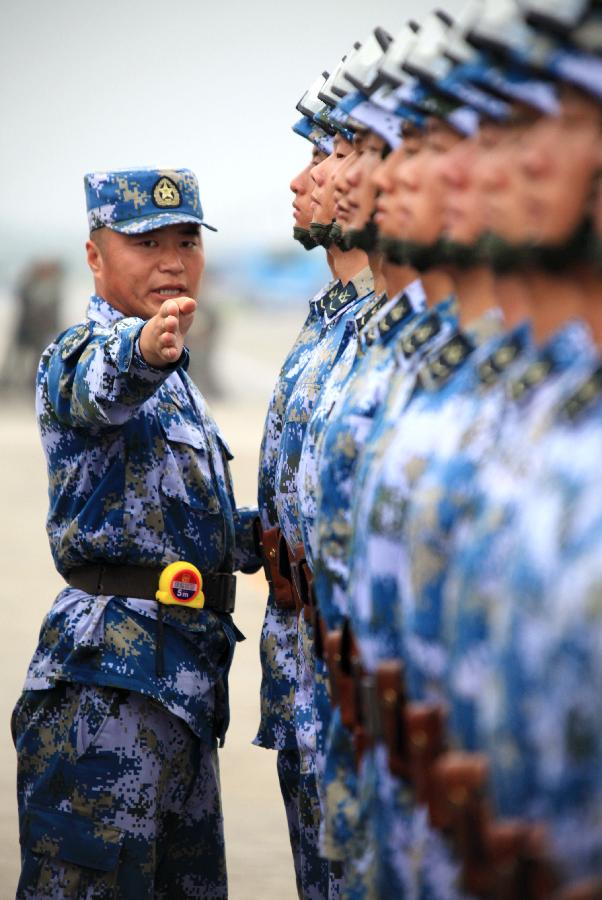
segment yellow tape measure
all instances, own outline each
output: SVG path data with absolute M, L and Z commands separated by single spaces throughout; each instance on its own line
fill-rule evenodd
M 167 605 L 180 605 L 192 608 L 204 608 L 205 598 L 202 588 L 203 582 L 201 573 L 194 565 L 184 561 L 179 561 L 169 564 L 162 572 L 159 579 L 159 588 L 156 593 L 156 599 L 160 602 Z

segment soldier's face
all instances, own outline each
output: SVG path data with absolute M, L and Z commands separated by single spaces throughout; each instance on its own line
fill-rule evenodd
M 375 220 L 379 233 L 388 237 L 397 237 L 399 230 L 399 217 L 397 211 L 399 200 L 396 189 L 396 182 L 393 176 L 396 169 L 406 157 L 406 145 L 401 145 L 387 156 L 374 170 L 371 177 L 377 194 L 375 206 L 376 210 Z
M 204 266 L 204 254 L 199 227 L 192 225 L 174 225 L 137 235 L 126 235 L 104 228 L 93 235 L 86 245 L 88 263 L 94 275 L 96 292 L 126 316 L 132 316 L 148 319 L 155 315 L 165 300 L 178 297 L 197 297 Z
M 517 162 L 525 176 L 527 219 L 530 239 L 547 244 L 562 244 L 579 226 L 592 199 L 593 178 L 599 167 L 601 120 L 600 108 L 597 103 L 574 89 L 565 89 L 561 98 L 560 115 L 542 117 L 525 132 Z
M 594 179 L 592 197 L 592 218 L 594 230 L 599 239 L 602 238 L 602 147 L 601 149 L 599 163 L 599 171 Z
M 312 206 L 312 221 L 323 224 L 329 224 L 333 221 L 335 214 L 334 180 L 340 167 L 344 162 L 346 158 L 353 150 L 353 145 L 337 134 L 334 139 L 334 149 L 332 153 L 312 169 L 311 176 L 313 187 L 311 196 Z
M 516 158 L 525 134 L 537 116 L 521 104 L 514 104 L 512 120 L 504 125 L 485 124 L 481 127 L 478 139 L 482 150 L 474 170 L 474 176 L 482 198 L 486 227 L 512 244 L 526 240 L 528 236 L 525 176 Z
M 485 230 L 485 219 L 483 199 L 475 174 L 475 170 L 482 152 L 477 138 L 467 138 L 460 141 L 446 153 L 442 163 L 442 171 L 446 186 L 443 215 L 445 235 L 452 241 L 471 246 Z
M 441 235 L 443 227 L 443 219 L 445 188 L 442 163 L 447 152 L 461 140 L 455 131 L 444 124 L 433 120 L 428 125 L 422 148 L 415 155 L 405 159 L 396 169 L 395 176 L 400 194 L 399 214 L 400 232 L 398 236 L 406 240 L 428 245 L 435 242 Z
M 375 211 L 377 189 L 372 177 L 375 171 L 381 165 L 383 152 L 386 146 L 386 142 L 370 130 L 356 137 L 354 144 L 356 156 L 352 164 L 344 171 L 348 185 L 347 200 L 349 215 L 347 227 L 358 230 L 364 228 Z
M 354 165 L 357 158 L 356 148 L 354 143 L 353 149 L 340 164 L 337 168 L 333 178 L 334 192 L 334 217 L 344 230 L 349 227 L 350 208 L 348 202 L 348 198 L 349 184 L 347 178 L 347 173 Z
M 290 188 L 295 196 L 293 204 L 295 224 L 302 228 L 308 229 L 312 219 L 312 214 L 311 193 L 313 185 L 310 174 L 314 167 L 328 157 L 323 153 L 314 147 L 312 153 L 312 158 L 306 167 L 291 181 Z

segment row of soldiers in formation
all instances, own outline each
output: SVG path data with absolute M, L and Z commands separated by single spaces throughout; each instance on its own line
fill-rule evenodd
M 312 143 L 311 161 L 293 181 L 296 237 L 307 250 L 324 247 L 333 278 L 311 301 L 307 319 L 283 366 L 267 414 L 260 464 L 258 536 L 270 589 L 262 634 L 262 716 L 256 744 L 278 750 L 278 773 L 286 809 L 299 895 L 304 898 L 602 898 L 602 358 L 602 199 L 597 188 L 602 159 L 602 9 L 587 0 L 475 0 L 454 21 L 442 11 L 405 25 L 394 39 L 378 27 L 310 87 L 296 107 L 303 116 L 293 129 Z

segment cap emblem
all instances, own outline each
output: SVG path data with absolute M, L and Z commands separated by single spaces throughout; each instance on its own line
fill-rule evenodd
M 153 188 L 152 195 L 154 204 L 158 207 L 163 208 L 172 208 L 179 207 L 181 203 L 181 197 L 178 187 L 172 179 L 166 176 L 162 176 L 156 183 Z

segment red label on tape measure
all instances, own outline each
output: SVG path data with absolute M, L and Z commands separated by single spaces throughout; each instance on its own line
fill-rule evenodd
M 200 581 L 196 573 L 189 569 L 182 569 L 175 573 L 170 583 L 170 591 L 174 599 L 178 602 L 183 603 L 187 603 L 193 600 L 198 596 L 201 586 Z

